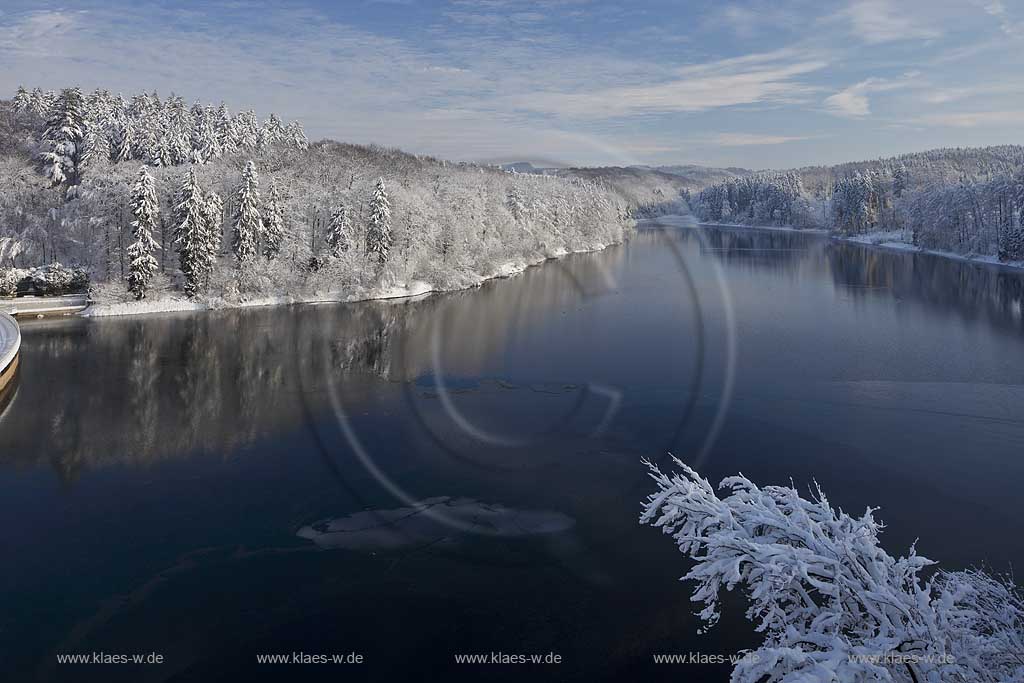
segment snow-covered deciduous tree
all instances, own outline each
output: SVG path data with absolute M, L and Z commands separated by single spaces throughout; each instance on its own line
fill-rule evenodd
M 370 216 L 366 247 L 367 253 L 375 255 L 379 263 L 383 264 L 388 261 L 390 249 L 393 242 L 391 208 L 383 177 L 377 181 L 372 199 L 370 203 Z
M 331 255 L 336 258 L 349 249 L 352 243 L 352 228 L 349 209 L 343 204 L 332 214 L 326 239 Z
M 281 194 L 277 182 L 272 180 L 268 198 L 263 213 L 263 254 L 268 260 L 272 260 L 280 253 L 284 236 L 284 209 Z
M 159 266 L 154 254 L 160 248 L 153 238 L 153 233 L 157 226 L 159 206 L 153 179 L 144 165 L 139 172 L 138 179 L 131 192 L 130 207 L 134 219 L 131 223 L 134 241 L 127 249 L 129 260 L 128 290 L 139 300 L 144 298 L 151 281 Z
M 710 483 L 677 459 L 681 473 L 667 475 L 648 463 L 658 489 L 647 501 L 640 522 L 660 527 L 696 565 L 682 578 L 698 583 L 691 599 L 705 606 L 699 615 L 710 628 L 720 617 L 720 591 L 741 588 L 749 600 L 747 616 L 764 636 L 762 645 L 735 664 L 731 680 L 735 683 L 790 683 L 818 681 L 895 681 L 908 683 L 970 681 L 1024 681 L 1024 596 L 1011 582 L 979 571 L 939 572 L 926 580 L 920 573 L 934 562 L 918 555 L 912 546 L 905 557 L 894 558 L 878 545 L 882 528 L 870 508 L 859 518 L 833 508 L 820 488 L 807 500 L 791 487 L 759 487 L 742 476 L 727 477 L 718 487 L 728 492 L 721 498 Z
M 262 231 L 258 174 L 254 163 L 250 160 L 244 168 L 241 181 L 236 193 L 236 209 L 233 236 L 233 250 L 238 260 L 242 262 L 252 260 L 257 255 Z
M 209 219 L 207 205 L 207 198 L 199 184 L 194 170 L 190 169 L 185 175 L 172 215 L 175 245 L 178 251 L 181 270 L 185 277 L 185 290 L 190 295 L 195 295 L 205 287 L 212 269 L 214 259 L 211 250 L 212 239 L 209 233 Z
M 85 125 L 82 92 L 77 88 L 69 88 L 62 91 L 47 122 L 42 138 L 43 151 L 41 157 L 44 168 L 44 173 L 54 186 L 67 184 L 70 188 L 77 185 L 80 177 L 80 166 L 85 148 Z

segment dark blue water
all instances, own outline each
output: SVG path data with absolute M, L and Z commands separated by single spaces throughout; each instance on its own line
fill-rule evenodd
M 917 537 L 919 552 L 951 568 L 984 563 L 998 570 L 1024 564 L 1020 487 L 1024 479 L 1024 277 L 996 268 L 835 243 L 816 235 L 727 229 L 698 232 L 648 226 L 623 246 L 553 262 L 476 290 L 399 303 L 312 306 L 25 325 L 21 378 L 0 419 L 0 655 L 12 681 L 437 680 L 728 680 L 728 666 L 654 665 L 652 653 L 730 653 L 756 642 L 736 599 L 712 633 L 698 637 L 687 585 L 676 580 L 689 567 L 668 538 L 636 524 L 641 502 L 651 489 L 641 458 L 667 463 L 670 450 L 715 480 L 740 471 L 760 483 L 821 485 L 833 502 L 853 512 L 880 505 L 887 549 L 899 554 Z M 456 665 L 455 654 L 559 654 L 561 664 Z M 257 654 L 362 655 L 362 664 L 258 664 Z M 161 654 L 162 664 L 58 664 L 57 655 Z

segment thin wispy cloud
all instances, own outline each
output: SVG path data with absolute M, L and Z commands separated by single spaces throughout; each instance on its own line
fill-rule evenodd
M 311 136 L 398 146 L 417 153 L 460 159 L 548 158 L 576 164 L 701 162 L 762 167 L 821 162 L 932 146 L 1016 141 L 1019 130 L 1011 117 L 992 113 L 1024 110 L 1024 92 L 1013 88 L 1024 69 L 1024 55 L 1006 46 L 1016 24 L 1015 8 L 1000 0 L 938 5 L 927 0 L 850 0 L 837 9 L 807 0 L 739 0 L 683 10 L 657 0 L 638 0 L 627 5 L 609 0 L 479 0 L 367 1 L 354 8 L 322 0 L 299 0 L 283 8 L 268 1 L 139 4 L 121 0 L 68 0 L 61 2 L 6 0 L 0 32 L 0 93 L 10 95 L 19 84 L 55 89 L 70 84 L 128 93 L 154 90 L 227 105 L 302 120 Z M 931 108 L 932 123 L 922 120 L 921 105 Z M 796 144 L 809 139 L 828 140 L 819 145 Z M 988 113 L 971 119 L 964 111 Z
M 879 93 L 907 89 L 916 87 L 915 79 L 920 75 L 912 72 L 897 80 L 872 77 L 859 82 L 836 93 L 826 98 L 824 102 L 825 107 L 830 113 L 846 117 L 861 118 L 871 115 L 871 106 L 869 96 L 874 93 Z
M 1002 124 L 1024 125 L 1024 111 L 1014 110 L 1010 111 L 986 111 L 946 113 L 927 115 L 920 118 L 919 122 L 924 124 L 946 126 L 958 128 L 975 128 L 989 125 Z
M 917 40 L 938 38 L 943 32 L 928 25 L 926 16 L 904 13 L 908 6 L 904 3 L 897 3 L 890 0 L 855 0 L 840 14 L 849 21 L 854 34 L 869 45 L 900 40 Z
M 980 4 L 987 13 L 998 21 L 1001 31 L 1012 38 L 1024 38 L 1024 19 L 1015 19 L 1011 14 L 1002 0 L 981 0 Z
M 823 69 L 828 63 L 822 60 L 796 58 L 787 52 L 785 56 L 779 53 L 751 55 L 676 69 L 672 77 L 659 82 L 566 93 L 546 92 L 515 99 L 508 103 L 518 108 L 566 117 L 593 119 L 655 113 L 692 112 L 743 105 L 804 101 L 818 89 L 803 82 L 798 77 Z

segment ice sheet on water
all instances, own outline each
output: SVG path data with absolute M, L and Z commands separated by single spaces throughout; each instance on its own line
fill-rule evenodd
M 511 508 L 500 504 L 489 504 L 468 498 L 452 498 L 444 496 L 426 499 L 412 506 L 381 510 L 362 511 L 345 517 L 324 520 L 301 528 L 297 532 L 298 536 L 312 541 L 322 548 L 359 550 L 394 549 L 422 544 L 469 535 L 477 528 L 482 535 L 510 538 L 560 533 L 572 529 L 576 523 L 574 519 L 560 512 Z M 431 509 L 444 515 L 424 514 Z M 445 520 L 454 520 L 456 525 L 447 524 Z

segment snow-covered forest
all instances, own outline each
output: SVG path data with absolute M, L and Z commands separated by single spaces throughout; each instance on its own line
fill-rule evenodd
M 731 680 L 737 683 L 796 681 L 903 681 L 910 683 L 953 681 L 1024 681 L 1024 593 L 1009 579 L 975 569 L 928 571 L 934 563 L 910 548 L 904 557 L 894 558 L 878 544 L 883 527 L 870 507 L 858 518 L 833 507 L 819 487 L 808 500 L 792 487 L 759 486 L 739 475 L 721 481 L 722 496 L 692 469 L 676 459 L 681 472 L 669 475 L 650 465 L 658 490 L 648 498 L 640 522 L 661 528 L 695 564 L 683 578 L 698 584 L 690 599 L 704 606 L 699 615 L 707 628 L 717 624 L 724 590 L 740 589 L 748 599 L 747 617 L 763 636 L 763 643 L 736 663 Z
M 0 268 L 29 268 L 56 263 L 85 268 L 92 280 L 94 297 L 101 301 L 190 297 L 204 303 L 232 303 L 261 297 L 360 298 L 413 286 L 448 290 L 472 285 L 486 277 L 569 252 L 596 249 L 622 240 L 639 205 L 609 184 L 591 180 L 510 173 L 494 168 L 410 155 L 394 149 L 322 141 L 310 145 L 299 122 L 284 123 L 273 113 L 261 122 L 252 111 L 232 114 L 225 105 L 187 104 L 181 97 L 142 93 L 127 98 L 100 90 L 85 95 L 75 87 L 56 93 L 20 88 L 13 99 L 0 104 Z
M 801 227 L 824 227 L 844 236 L 872 236 L 929 249 L 973 256 L 996 256 L 1002 261 L 1024 261 L 1024 146 L 1002 146 L 972 149 L 943 149 L 868 162 L 861 162 L 829 167 L 813 167 L 778 173 L 761 173 L 728 180 L 705 188 L 690 202 L 694 211 L 702 221 Z

